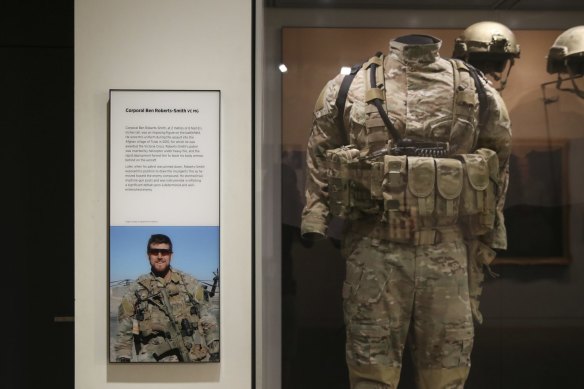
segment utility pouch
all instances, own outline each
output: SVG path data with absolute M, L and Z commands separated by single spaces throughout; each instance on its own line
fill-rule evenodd
M 435 194 L 436 166 L 433 157 L 408 157 L 408 188 L 406 201 L 410 209 L 410 215 L 417 217 L 417 223 L 420 228 L 433 226 L 433 215 L 435 207 Z
M 384 204 L 384 210 L 387 212 L 399 211 L 404 212 L 406 211 L 406 198 L 407 176 L 407 156 L 402 156 L 384 155 L 384 173 L 382 183 L 382 193 Z
M 349 204 L 351 209 L 365 213 L 376 213 L 379 211 L 379 207 L 372 200 L 372 175 L 373 175 L 371 162 L 359 161 L 357 162 L 348 164 L 349 176 Z M 358 212 L 354 212 L 348 216 L 351 218 L 358 214 Z
M 435 209 L 435 220 L 436 226 L 447 226 L 455 224 L 458 219 L 460 200 L 463 184 L 463 169 L 462 164 L 459 160 L 450 158 L 435 158 L 436 168 L 436 181 L 437 191 Z
M 376 200 L 383 200 L 383 190 L 382 185 L 384 177 L 384 162 L 372 162 L 371 165 L 371 199 Z
M 196 361 L 200 361 L 207 357 L 208 351 L 205 342 L 204 338 L 198 331 L 194 333 L 193 340 L 193 344 L 189 352 L 189 356 L 191 360 Z
M 461 220 L 463 225 L 471 236 L 478 236 L 486 233 L 493 229 L 494 225 L 496 209 L 496 195 L 499 169 L 497 156 L 495 152 L 485 148 L 477 150 L 475 154 L 464 154 L 460 156 L 464 162 L 465 172 L 465 177 L 462 195 Z
M 349 165 L 357 162 L 359 155 L 359 150 L 352 145 L 348 145 L 337 149 L 327 150 L 325 156 L 327 163 L 327 172 L 329 199 L 329 205 L 330 211 L 334 216 L 345 217 L 351 212 L 350 189 L 350 180 Z
M 496 252 L 476 238 L 467 242 L 468 258 L 468 280 L 470 303 L 473 318 L 477 323 L 482 323 L 482 315 L 479 309 L 480 297 L 482 293 L 482 287 L 484 280 L 484 266 L 489 266 L 496 256 Z
M 411 241 L 412 237 L 412 232 L 415 226 L 406 203 L 406 196 L 408 179 L 407 168 L 407 156 L 402 156 L 384 155 L 384 173 L 382 183 L 382 187 L 383 203 L 384 207 L 382 220 L 386 225 L 386 234 L 385 239 L 396 242 L 401 242 L 406 243 Z

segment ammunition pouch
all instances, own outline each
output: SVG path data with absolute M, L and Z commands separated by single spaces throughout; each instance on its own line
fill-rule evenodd
M 392 224 L 407 227 L 403 222 L 391 223 L 392 218 L 411 218 L 415 226 L 414 230 L 449 227 L 457 224 L 461 226 L 467 236 L 478 236 L 486 233 L 494 228 L 498 174 L 498 157 L 493 151 L 486 149 L 479 149 L 476 154 L 459 155 L 454 158 L 411 157 L 385 155 L 383 190 L 385 215 L 382 219 Z
M 350 145 L 339 148 L 326 151 L 329 204 L 330 212 L 335 216 L 350 219 L 355 219 L 359 218 L 362 212 L 372 214 L 378 212 L 378 206 L 372 199 L 372 191 L 371 184 L 380 173 L 379 167 L 376 172 L 372 172 L 371 165 L 372 164 L 359 160 L 360 152 L 354 146 Z M 375 191 L 380 197 L 379 189 Z
M 351 213 L 350 200 L 351 193 L 350 192 L 349 165 L 356 163 L 359 155 L 359 151 L 351 146 L 348 146 L 340 148 L 326 151 L 329 203 L 330 211 L 333 215 L 341 217 L 346 217 Z
M 495 152 L 488 149 L 479 149 L 476 153 L 457 155 L 450 158 L 440 158 L 382 154 L 370 159 L 360 157 L 359 152 L 354 146 L 346 146 L 341 148 L 327 151 L 330 212 L 334 215 L 355 220 L 367 215 L 381 214 L 381 221 L 389 226 L 389 240 L 399 242 L 430 241 L 434 239 L 416 238 L 416 233 L 423 231 L 460 225 L 467 236 L 476 236 L 485 234 L 494 228 L 498 174 L 498 160 Z
M 436 167 L 436 184 L 437 188 L 436 205 L 436 209 L 434 213 L 434 219 L 437 226 L 449 226 L 457 223 L 460 205 L 460 197 L 463 187 L 463 169 L 462 164 L 459 160 L 448 158 L 435 159 Z
M 477 236 L 482 235 L 490 231 L 494 228 L 497 200 L 497 194 L 499 178 L 499 169 L 498 158 L 495 152 L 485 148 L 477 150 L 475 154 L 462 154 L 460 157 L 464 163 L 465 175 L 464 185 L 461 198 L 461 224 L 470 236 Z
M 438 242 L 433 231 L 439 227 L 443 229 L 449 227 L 456 226 L 458 216 L 463 172 L 462 163 L 456 159 L 425 157 L 411 157 L 386 155 L 384 159 L 385 167 L 385 174 L 383 183 L 384 207 L 383 221 L 388 223 L 390 229 L 395 229 L 389 234 L 400 238 L 392 240 L 399 242 L 407 242 L 415 244 L 433 244 Z
M 381 235 L 382 239 L 395 242 L 408 243 L 412 240 L 412 232 L 416 226 L 414 225 L 415 219 L 411 217 L 408 207 L 407 194 L 408 177 L 407 160 L 407 156 L 401 156 L 385 155 L 383 159 L 383 178 L 381 187 L 382 191 L 383 205 L 382 224 L 384 227 Z
M 409 215 L 413 213 L 417 220 L 417 228 L 433 227 L 433 215 L 436 208 L 436 189 L 435 185 L 436 177 L 436 167 L 434 158 L 428 157 L 410 157 L 408 160 L 408 170 L 406 199 L 410 209 L 408 211 Z
M 208 348 L 205 342 L 204 336 L 198 331 L 195 331 L 192 338 L 193 342 L 192 346 L 189 352 L 189 357 L 194 361 L 200 361 L 204 359 L 208 356 L 209 352 Z

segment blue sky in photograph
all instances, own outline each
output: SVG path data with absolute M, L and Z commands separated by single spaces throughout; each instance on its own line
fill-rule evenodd
M 187 273 L 202 281 L 212 280 L 213 274 L 219 267 L 219 226 L 205 227 L 195 226 L 191 227 L 177 226 L 168 227 L 162 226 L 111 226 L 110 231 L 110 283 L 127 279 L 136 279 L 139 275 L 150 272 L 150 268 L 146 252 L 146 247 L 149 237 L 153 234 L 166 234 L 172 241 L 174 254 L 171 262 L 171 266 Z

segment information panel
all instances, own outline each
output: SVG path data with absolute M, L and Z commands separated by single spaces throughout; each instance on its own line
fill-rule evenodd
M 110 90 L 109 206 L 110 332 L 109 336 L 110 362 L 218 362 L 220 358 L 219 325 L 219 250 L 220 228 L 219 223 L 220 91 L 207 91 Z

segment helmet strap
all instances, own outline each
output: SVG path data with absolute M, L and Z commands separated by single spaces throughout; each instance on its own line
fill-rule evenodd
M 584 77 L 584 75 L 580 74 L 576 74 L 571 71 L 569 67 L 566 67 L 568 71 L 569 77 L 565 78 L 561 78 L 560 72 L 558 75 L 558 79 L 556 83 L 556 88 L 562 91 L 570 92 L 576 94 L 580 98 L 584 98 L 584 90 L 581 90 L 575 80 Z M 573 88 L 562 87 L 562 83 L 565 81 L 571 81 Z
M 499 82 L 499 87 L 494 88 L 500 92 L 504 89 L 507 83 L 512 66 L 513 68 L 514 62 L 515 62 L 513 58 L 509 58 L 510 64 L 505 75 L 504 76 L 495 74 L 495 73 L 492 74 L 495 81 Z
M 578 75 L 573 73 L 572 72 L 569 67 L 567 67 L 570 75 L 570 79 L 572 83 L 574 89 L 570 91 L 576 94 L 579 98 L 584 98 L 584 91 L 580 89 L 575 80 L 579 78 L 582 78 L 583 76 L 582 74 Z

